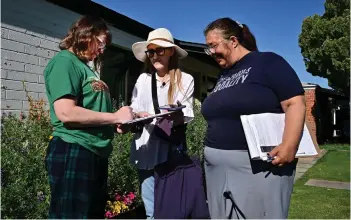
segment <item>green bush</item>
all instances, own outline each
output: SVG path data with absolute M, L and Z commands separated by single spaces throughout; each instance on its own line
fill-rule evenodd
M 24 119 L 9 115 L 2 117 L 1 128 L 1 135 L 2 139 L 1 148 L 2 152 L 1 163 L 1 206 L 2 218 L 22 219 L 27 218 L 47 218 L 47 214 L 50 200 L 50 192 L 47 175 L 44 164 L 44 160 L 49 136 L 52 130 L 46 114 L 43 114 L 42 106 L 32 105 L 28 118 Z M 109 160 L 109 173 L 108 188 L 111 195 L 117 192 L 121 194 L 129 192 L 134 192 L 138 195 L 138 180 L 136 171 L 129 161 L 130 146 L 132 134 L 127 134 L 123 135 L 116 135 L 113 141 L 114 150 Z M 188 127 L 187 135 L 189 154 L 198 156 L 202 158 L 203 144 L 202 145 L 205 129 L 205 122 L 200 113 L 199 105 L 196 105 L 195 110 L 196 119 L 191 122 Z M 137 200 L 140 202 L 140 195 Z
M 124 135 L 120 135 L 116 134 L 113 143 L 114 148 L 112 153 L 109 159 L 109 173 L 108 186 L 109 192 L 113 193 L 117 192 L 121 194 L 129 192 L 136 192 L 137 194 L 138 188 L 138 178 L 136 170 L 129 161 L 130 145 L 133 136 L 129 133 Z
M 189 124 L 187 128 L 187 140 L 188 154 L 192 156 L 196 156 L 200 158 L 202 162 L 203 160 L 203 143 L 206 131 L 207 125 L 207 124 L 201 113 L 201 104 L 200 102 L 196 100 L 194 106 L 194 116 L 195 116 L 194 120 L 190 123 Z
M 2 176 L 1 199 L 1 204 L 2 218 L 46 218 L 49 202 L 49 188 L 47 174 L 44 165 L 44 159 L 49 135 L 51 131 L 51 127 L 41 121 L 27 120 L 21 120 L 14 116 L 10 116 L 2 117 L 2 123 L 1 136 L 2 140 L 1 147 L 1 172 Z

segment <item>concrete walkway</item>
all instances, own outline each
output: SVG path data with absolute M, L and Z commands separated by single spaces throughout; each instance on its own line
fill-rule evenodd
M 304 184 L 306 185 L 320 187 L 328 188 L 339 189 L 343 189 L 350 190 L 350 183 L 348 182 L 333 181 L 321 180 L 314 179 L 310 179 Z
M 311 158 L 299 158 L 298 164 L 297 165 L 295 177 L 294 182 L 298 179 L 310 168 L 326 153 L 326 150 L 321 148 L 320 153 L 317 157 Z

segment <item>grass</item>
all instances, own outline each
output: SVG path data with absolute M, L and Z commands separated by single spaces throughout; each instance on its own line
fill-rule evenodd
M 349 200 L 350 191 L 346 190 L 329 189 L 317 187 L 307 186 L 302 185 L 304 184 L 299 184 L 294 187 L 294 191 L 292 195 L 292 198 L 289 211 L 289 219 L 349 219 L 350 215 L 350 198 Z
M 334 181 L 339 181 L 350 182 L 350 152 L 348 151 L 343 152 L 339 151 L 328 151 L 318 162 L 312 169 L 307 171 L 306 175 L 308 175 L 308 178 L 327 180 Z
M 330 144 L 326 145 L 319 146 L 321 147 L 319 148 L 324 149 L 328 151 L 349 151 L 350 149 L 350 145 L 344 144 Z
M 350 219 L 350 191 L 348 190 L 333 189 L 309 186 L 303 185 L 310 179 L 321 179 L 325 180 L 350 182 L 350 145 L 326 145 L 321 147 L 321 149 L 325 149 L 329 151 L 295 183 L 289 211 L 289 218 L 292 219 L 340 219 Z

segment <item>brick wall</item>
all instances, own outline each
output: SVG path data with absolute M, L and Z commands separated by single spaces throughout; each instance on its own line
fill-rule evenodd
M 1 108 L 3 112 L 11 112 L 17 115 L 22 111 L 27 114 L 28 109 L 28 104 L 23 85 L 25 83 L 26 89 L 33 98 L 37 100 L 42 98 L 47 101 L 43 75 L 43 70 L 50 59 L 59 51 L 58 44 L 73 22 L 77 20 L 81 15 L 43 0 L 8 0 L 2 2 L 1 29 Z M 113 37 L 112 42 L 121 47 L 130 50 L 131 46 L 134 42 L 144 40 L 110 26 Z
M 36 0 L 27 1 L 21 0 L 16 0 L 12 1 L 6 1 L 2 2 L 3 12 L 2 10 L 1 31 L 1 110 L 6 113 L 10 112 L 14 114 L 19 115 L 21 111 L 27 114 L 29 105 L 25 90 L 27 91 L 29 96 L 36 100 L 42 99 L 47 101 L 44 82 L 43 71 L 49 60 L 59 51 L 58 44 L 61 38 L 65 33 L 65 29 L 71 24 L 63 20 L 61 24 L 50 19 L 50 10 L 54 9 L 53 5 L 44 1 Z M 51 11 L 53 16 L 58 12 Z M 43 15 L 38 15 L 43 12 Z
M 306 108 L 306 121 L 309 122 L 310 125 L 314 136 L 316 137 L 316 127 L 315 118 L 312 113 L 313 108 L 315 104 L 316 99 L 315 98 L 315 88 L 311 88 L 309 89 L 305 89 Z
M 4 112 L 11 112 L 17 114 L 21 111 L 27 112 L 28 108 L 28 103 L 24 87 L 25 87 L 31 97 L 36 100 L 41 99 L 47 100 L 45 93 L 45 87 L 43 77 L 43 71 L 49 59 L 55 55 L 59 51 L 57 46 L 58 42 L 58 39 L 52 39 L 48 40 L 43 36 L 39 36 L 24 29 L 20 29 L 8 24 L 2 23 L 1 42 L 1 89 L 1 107 Z

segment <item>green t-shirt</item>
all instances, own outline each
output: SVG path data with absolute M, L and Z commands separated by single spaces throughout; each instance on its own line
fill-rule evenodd
M 98 112 L 112 112 L 112 105 L 108 86 L 102 81 L 98 77 L 91 69 L 76 56 L 68 50 L 62 50 L 50 60 L 44 72 L 46 90 L 50 106 L 50 114 L 51 122 L 54 128 L 52 136 L 57 136 L 64 140 L 65 142 L 78 144 L 86 148 L 103 157 L 108 157 L 112 150 L 112 146 L 111 142 L 114 136 L 114 131 L 112 125 L 84 127 L 83 128 L 71 127 L 63 124 L 57 117 L 54 110 L 53 103 L 60 98 L 68 95 L 75 96 L 78 101 L 77 105 L 90 110 Z

